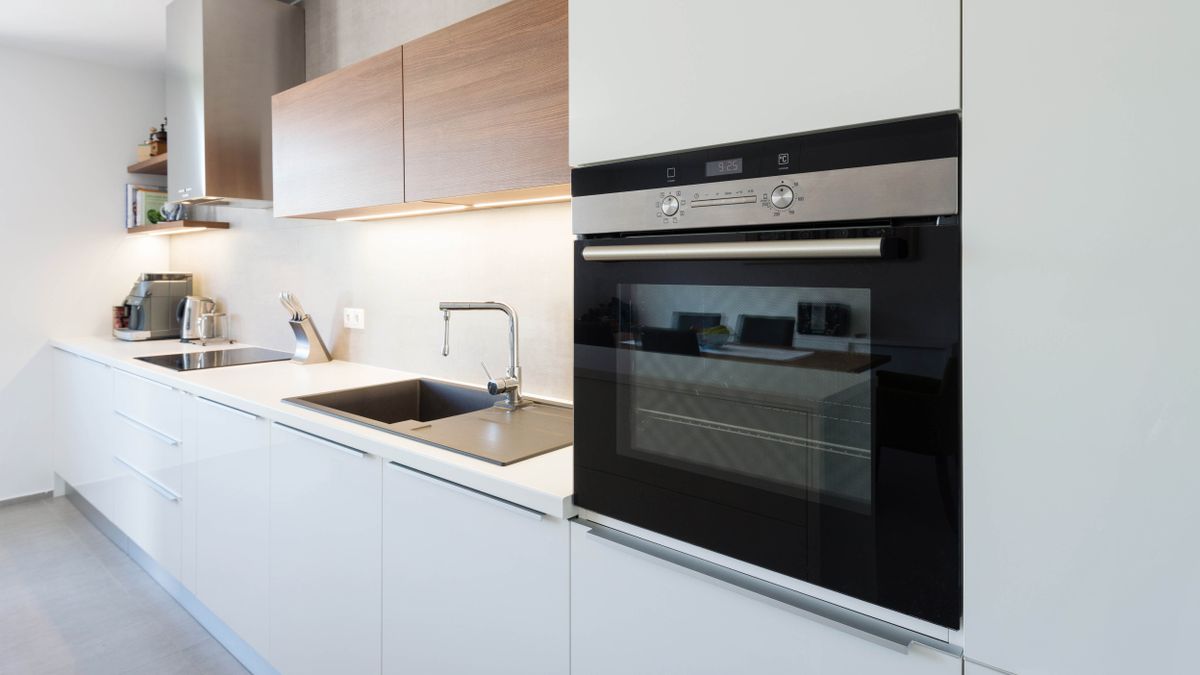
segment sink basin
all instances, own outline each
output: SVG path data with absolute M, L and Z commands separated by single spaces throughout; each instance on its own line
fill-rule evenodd
M 503 466 L 568 446 L 573 440 L 573 414 L 569 407 L 544 403 L 533 403 L 513 411 L 493 407 L 504 395 L 494 396 L 478 389 L 424 378 L 365 387 L 287 398 L 284 402 L 464 454 Z
M 425 379 L 418 379 L 291 398 L 284 401 L 339 416 L 348 415 L 387 425 L 410 420 L 428 422 L 488 408 L 501 398 L 476 389 Z

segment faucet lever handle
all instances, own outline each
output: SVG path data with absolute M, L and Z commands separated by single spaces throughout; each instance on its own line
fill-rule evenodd
M 480 364 L 486 375 L 488 380 L 490 381 L 494 379 L 491 374 L 485 363 L 486 362 L 481 361 Z

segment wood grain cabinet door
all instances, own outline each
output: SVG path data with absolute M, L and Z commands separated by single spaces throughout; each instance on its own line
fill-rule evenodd
M 404 45 L 404 68 L 406 201 L 432 200 L 569 183 L 570 177 L 567 157 L 568 127 L 567 0 L 515 0 Z
M 272 100 L 275 216 L 335 217 L 340 210 L 395 204 L 405 202 L 403 49 L 398 47 L 275 95 Z

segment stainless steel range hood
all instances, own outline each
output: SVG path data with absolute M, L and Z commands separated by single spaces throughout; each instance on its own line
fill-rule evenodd
M 175 0 L 167 6 L 167 56 L 166 87 L 169 140 L 168 190 L 170 200 L 191 204 L 226 202 L 238 206 L 268 208 L 272 198 L 271 121 L 271 96 L 305 81 L 304 20 L 303 9 L 273 0 Z

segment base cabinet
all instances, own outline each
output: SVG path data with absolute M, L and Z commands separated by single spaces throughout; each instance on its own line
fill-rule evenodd
M 348 675 L 379 673 L 381 644 L 380 562 L 381 464 L 379 458 L 276 423 L 271 428 L 270 465 L 270 662 L 279 672 L 293 675 L 338 673 Z
M 886 673 L 890 675 L 961 675 L 962 659 L 917 646 L 904 654 L 808 617 L 765 598 L 748 593 L 590 534 L 586 526 L 571 524 L 571 658 L 573 675 L 595 675 L 615 673 L 654 673 L 658 675 L 691 675 L 739 673 L 805 675 L 861 675 L 865 673 Z
M 113 461 L 110 441 L 113 412 L 112 394 L 113 390 L 112 371 L 105 365 L 56 349 L 53 353 L 53 389 L 54 471 L 111 521 L 114 516 L 113 482 L 118 474 Z
M 383 468 L 383 672 L 391 675 L 484 673 L 520 675 L 559 674 L 569 672 L 569 526 L 563 521 L 391 462 Z
M 252 414 L 200 398 L 196 402 L 195 570 L 196 596 L 229 627 L 261 654 L 267 654 L 269 645 L 268 594 L 269 576 L 270 438 L 268 421 Z

